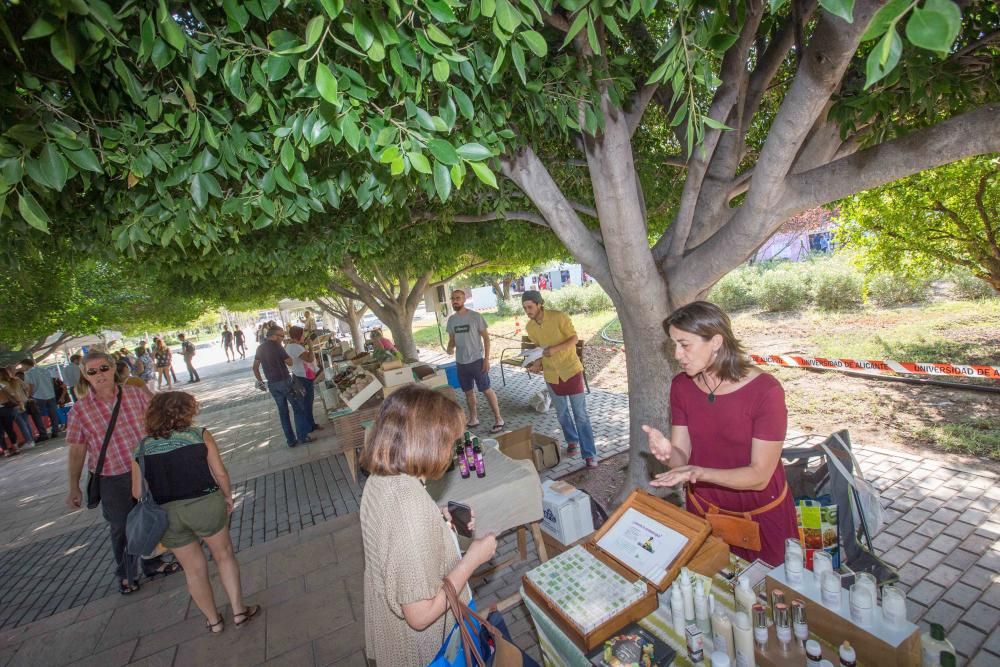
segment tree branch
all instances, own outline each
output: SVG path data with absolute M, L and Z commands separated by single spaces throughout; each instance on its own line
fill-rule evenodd
M 993 223 L 986 209 L 984 201 L 987 185 L 990 179 L 996 177 L 999 172 L 995 171 L 984 174 L 980 180 L 975 197 L 976 207 L 984 226 L 985 232 L 995 258 L 1000 259 L 1000 248 L 998 248 L 996 234 Z
M 967 157 L 1000 151 L 1000 133 L 995 131 L 996 118 L 1000 117 L 1000 103 L 992 103 L 914 132 L 900 138 L 853 154 L 817 168 L 789 177 L 785 196 L 782 200 L 781 213 L 786 216 L 900 179 L 918 172 L 943 165 Z
M 474 215 L 458 215 L 453 217 L 451 221 L 462 223 L 475 223 L 499 220 L 518 221 L 528 222 L 539 226 L 548 227 L 548 225 L 543 217 L 535 212 L 527 211 L 498 211 Z
M 490 260 L 483 260 L 468 265 L 443 278 L 440 279 L 429 284 L 430 287 L 434 287 L 445 284 L 459 275 L 471 270 L 490 264 Z
M 641 122 L 642 118 L 649 103 L 653 98 L 659 87 L 659 84 L 646 84 L 636 91 L 631 100 L 626 116 L 630 136 L 633 135 Z

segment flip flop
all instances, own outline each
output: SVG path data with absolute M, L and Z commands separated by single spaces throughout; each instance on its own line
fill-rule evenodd
M 495 424 L 490 430 L 490 434 L 494 434 L 502 432 L 505 428 L 505 422 Z
M 480 422 L 473 423 L 467 423 L 466 428 L 470 430 L 474 429 L 480 426 L 481 426 L 481 422 Z
M 180 563 L 175 561 L 162 563 L 161 567 L 150 573 L 145 574 L 146 578 L 152 580 L 158 577 L 165 577 L 178 572 L 182 570 Z

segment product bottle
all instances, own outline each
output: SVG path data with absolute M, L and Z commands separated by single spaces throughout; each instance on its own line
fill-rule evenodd
M 478 438 L 479 437 L 474 438 L 473 450 L 475 467 L 477 478 L 482 478 L 486 476 L 483 451 Z
M 686 623 L 684 616 L 684 609 L 683 600 L 679 585 L 675 583 L 671 588 L 670 604 L 671 610 L 672 625 L 675 631 L 683 638 L 685 634 Z
M 839 658 L 841 667 L 856 667 L 857 664 L 856 659 L 856 653 L 854 649 L 848 641 L 844 641 L 839 648 Z
M 806 667 L 819 667 L 823 659 L 821 646 L 818 641 L 810 639 L 806 641 L 805 645 L 806 657 Z
M 696 622 L 703 632 L 707 634 L 710 629 L 710 622 L 707 597 L 702 581 L 698 579 L 694 587 L 694 605 Z
M 733 623 L 733 629 L 735 652 L 735 663 L 736 667 L 756 667 L 755 659 L 753 633 L 751 625 L 750 616 L 744 612 L 740 611 L 736 613 Z
M 776 635 L 781 649 L 787 651 L 791 645 L 792 639 L 792 631 L 788 606 L 783 603 L 777 603 L 774 609 L 773 613 Z
M 715 597 L 709 599 L 711 611 L 711 627 L 713 639 L 713 648 L 715 652 L 722 652 L 726 653 L 732 663 L 736 661 L 735 652 L 733 628 L 732 622 L 724 610 L 714 605 Z
M 461 478 L 466 479 L 470 477 L 470 470 L 466 459 L 462 442 L 458 441 L 456 448 L 456 452 Z
M 686 567 L 682 567 L 680 575 L 681 582 L 680 587 L 683 600 L 685 620 L 695 620 L 694 599 L 694 595 L 690 572 Z
M 475 469 L 475 461 L 472 440 L 469 432 L 466 432 L 464 442 L 464 452 L 467 464 L 470 470 Z
M 704 636 L 696 624 L 689 624 L 685 630 L 688 654 L 688 658 L 692 663 L 699 664 L 704 661 Z
M 760 604 L 755 604 L 752 609 L 753 625 L 753 631 L 754 639 L 757 645 L 761 650 L 765 650 L 768 640 L 767 613 L 765 607 Z
M 711 653 L 710 658 L 712 667 L 731 667 L 731 661 L 727 653 L 716 650 Z
M 785 598 L 783 589 L 776 588 L 772 590 L 771 599 L 771 609 L 772 619 L 776 621 L 774 617 L 775 612 L 777 605 L 785 603 Z
M 792 624 L 794 636 L 799 643 L 803 645 L 808 639 L 809 632 L 807 621 L 806 607 L 804 601 L 797 599 L 792 601 L 791 606 Z
M 941 667 L 956 667 L 956 657 L 954 653 L 947 651 L 942 651 L 940 654 L 940 663 Z
M 750 617 L 752 606 L 756 603 L 757 599 L 756 595 L 750 586 L 749 579 L 745 577 L 739 577 L 735 591 L 736 609 L 745 613 Z
M 936 667 L 941 664 L 940 659 L 941 652 L 946 651 L 951 653 L 955 653 L 955 649 L 951 642 L 946 639 L 945 634 L 944 627 L 939 624 L 933 623 L 930 626 L 930 632 L 921 635 L 922 653 L 922 665 L 925 667 Z

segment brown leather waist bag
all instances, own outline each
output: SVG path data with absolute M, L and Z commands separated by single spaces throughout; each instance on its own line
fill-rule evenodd
M 762 507 L 746 512 L 735 512 L 723 509 L 698 497 L 691 488 L 687 486 L 687 496 L 690 506 L 708 521 L 712 530 L 712 535 L 722 540 L 731 546 L 754 551 L 761 551 L 760 525 L 752 518 L 756 515 L 762 514 L 775 508 L 783 502 L 788 492 L 787 482 L 778 497 Z

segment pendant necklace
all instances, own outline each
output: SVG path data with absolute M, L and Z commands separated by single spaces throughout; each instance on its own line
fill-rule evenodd
M 719 380 L 718 384 L 713 388 L 709 385 L 706 377 L 703 372 L 699 373 L 705 386 L 710 390 L 707 396 L 708 403 L 714 403 L 716 399 L 716 395 L 715 393 L 721 386 L 724 382 L 724 378 Z

